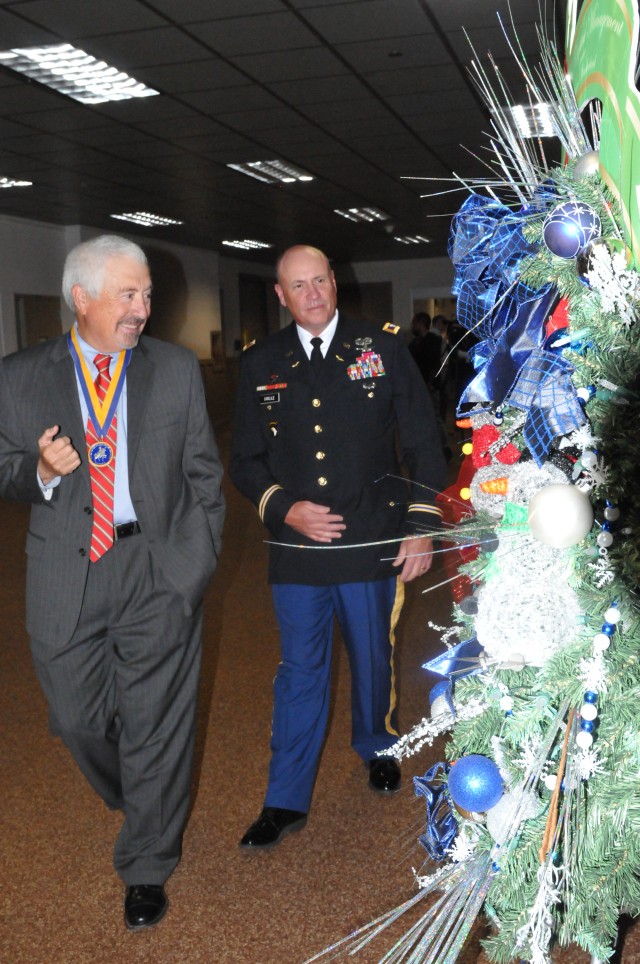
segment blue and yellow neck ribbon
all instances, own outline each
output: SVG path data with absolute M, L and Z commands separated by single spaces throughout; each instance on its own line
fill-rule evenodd
M 120 396 L 125 383 L 126 371 L 130 361 L 132 349 L 119 351 L 118 359 L 104 401 L 100 402 L 95 388 L 94 379 L 80 349 L 74 326 L 68 334 L 67 340 L 70 353 L 73 359 L 75 368 L 87 407 L 89 416 L 98 438 L 103 438 L 107 433 L 115 413 Z

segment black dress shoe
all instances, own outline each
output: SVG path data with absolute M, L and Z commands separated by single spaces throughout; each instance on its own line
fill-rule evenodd
M 126 890 L 124 911 L 126 927 L 131 930 L 139 930 L 150 927 L 158 923 L 165 915 L 168 905 L 168 901 L 162 885 L 141 885 L 129 885 Z
M 250 826 L 240 842 L 239 847 L 247 849 L 264 849 L 275 846 L 288 833 L 302 829 L 307 823 L 307 814 L 298 811 L 274 807 L 265 807 L 256 821 Z
M 400 788 L 401 778 L 401 772 L 399 764 L 394 758 L 386 757 L 380 757 L 369 761 L 369 785 L 374 791 L 382 793 L 391 793 L 395 792 Z

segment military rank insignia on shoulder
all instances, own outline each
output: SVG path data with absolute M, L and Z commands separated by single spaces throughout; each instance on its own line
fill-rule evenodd
M 257 339 L 253 339 L 253 340 L 246 344 L 243 348 L 243 352 L 251 348 L 251 347 L 255 345 Z
M 394 335 L 398 333 L 401 327 L 392 323 L 386 323 L 382 330 L 388 333 L 394 334 Z

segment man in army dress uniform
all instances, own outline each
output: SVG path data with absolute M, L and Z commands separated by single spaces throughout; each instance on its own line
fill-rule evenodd
M 333 617 L 337 615 L 348 652 L 352 679 L 352 746 L 368 766 L 371 788 L 391 793 L 401 785 L 398 762 L 383 753 L 395 743 L 394 634 L 406 583 L 430 569 L 433 547 L 429 532 L 438 527 L 440 512 L 433 500 L 444 484 L 445 468 L 433 409 L 419 371 L 393 324 L 379 328 L 338 314 L 336 283 L 325 253 L 308 246 L 296 246 L 286 251 L 278 262 L 276 293 L 293 317 L 293 324 L 246 350 L 242 360 L 229 474 L 240 491 L 253 502 L 271 535 L 269 575 L 281 636 L 282 654 L 275 681 L 269 782 L 263 811 L 241 840 L 241 847 L 252 849 L 274 846 L 287 833 L 305 826 L 328 715 Z M 400 477 L 396 439 L 412 484 Z

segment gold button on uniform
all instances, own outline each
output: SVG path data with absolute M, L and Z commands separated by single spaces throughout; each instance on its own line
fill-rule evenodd
M 325 453 L 322 451 L 318 451 L 315 456 L 317 460 L 323 460 L 325 457 Z
M 312 401 L 312 406 L 316 408 L 320 407 L 321 403 L 321 402 L 318 398 L 314 398 Z
M 319 477 L 318 480 L 318 484 L 321 486 L 326 486 L 328 480 L 324 477 Z
M 323 429 L 321 425 L 318 424 L 314 426 L 314 430 L 316 434 L 322 433 Z

